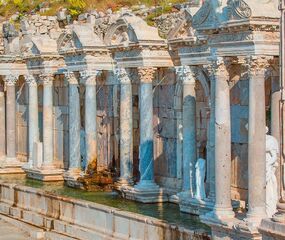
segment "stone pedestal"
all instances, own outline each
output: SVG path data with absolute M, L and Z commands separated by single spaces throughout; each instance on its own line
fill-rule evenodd
M 68 171 L 64 173 L 64 180 L 67 185 L 72 187 L 76 187 L 77 180 L 80 176 L 81 170 L 81 166 L 80 143 L 80 105 L 79 86 L 78 81 L 76 77 L 73 73 L 66 73 L 66 77 L 69 83 L 69 164 Z
M 10 75 L 5 78 L 7 94 L 6 101 L 6 148 L 7 146 L 6 154 L 6 158 L 1 160 L 3 161 L 0 164 L 0 174 L 6 174 L 23 173 L 23 170 L 21 168 L 23 164 L 22 162 L 18 161 L 16 153 L 16 148 L 17 150 L 16 143 L 17 145 L 16 138 L 16 97 L 15 86 L 18 79 L 18 75 Z

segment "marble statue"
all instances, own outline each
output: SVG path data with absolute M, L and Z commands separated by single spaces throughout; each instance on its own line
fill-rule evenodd
M 195 198 L 199 200 L 202 200 L 206 198 L 205 187 L 204 182 L 206 170 L 206 160 L 201 158 L 200 157 L 197 161 L 195 166 L 196 170 L 196 191 Z
M 268 128 L 266 128 L 266 212 L 268 217 L 271 217 L 277 212 L 276 205 L 278 202 L 278 186 L 277 179 L 275 173 L 278 166 L 278 158 L 279 150 L 278 141 L 272 136 L 268 134 Z

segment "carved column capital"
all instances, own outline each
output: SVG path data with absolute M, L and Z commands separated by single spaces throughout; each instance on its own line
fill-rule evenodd
M 259 74 L 265 74 L 265 73 L 270 65 L 270 62 L 271 58 L 260 56 L 251 56 L 246 58 L 246 63 L 245 63 L 248 68 L 249 74 L 253 76 Z
M 175 67 L 176 73 L 178 77 L 179 81 L 180 81 L 184 84 L 195 84 L 195 75 L 194 68 L 189 66 L 178 66 L 180 67 Z
M 67 83 L 76 85 L 79 83 L 77 78 L 76 77 L 74 72 L 68 72 L 70 71 L 64 73 L 65 77 L 65 79 L 69 82 Z
M 129 77 L 128 71 L 124 68 L 116 68 L 115 70 L 115 74 L 117 78 L 119 83 L 124 84 L 126 84 L 131 83 L 131 79 Z
M 216 57 L 211 60 L 211 65 L 208 65 L 208 70 L 211 74 L 216 75 L 221 75 L 228 76 L 228 72 L 227 68 L 230 63 L 230 59 L 222 57 Z
M 39 76 L 44 86 L 47 85 L 51 85 L 53 84 L 54 76 L 53 74 L 42 74 Z
M 5 82 L 7 86 L 14 86 L 18 80 L 19 76 L 20 75 L 14 75 L 10 74 L 12 75 L 7 75 L 5 78 Z
M 25 77 L 24 75 L 25 79 L 29 86 L 37 86 L 38 81 L 37 80 L 33 75 L 25 75 Z
M 95 70 L 83 70 L 85 71 L 80 71 L 80 76 L 83 80 L 86 86 L 87 85 L 96 85 L 96 80 L 97 76 L 99 76 L 102 72 L 103 71 Z
M 138 73 L 140 80 L 141 83 L 152 83 L 153 80 L 155 75 L 156 69 L 157 68 L 147 67 L 139 67 L 138 69 Z

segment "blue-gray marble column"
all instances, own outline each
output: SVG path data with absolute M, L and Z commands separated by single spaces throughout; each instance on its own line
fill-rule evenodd
M 215 144 L 215 154 L 215 204 L 213 212 L 215 217 L 219 219 L 228 218 L 234 217 L 234 213 L 232 209 L 231 198 L 231 128 L 230 105 L 230 90 L 228 82 L 229 80 L 229 75 L 224 61 L 222 57 L 217 57 L 213 62 L 213 79 L 215 86 Z
M 81 170 L 81 166 L 80 145 L 80 103 L 79 84 L 78 81 L 74 73 L 68 73 L 67 72 L 66 77 L 69 83 L 69 172 L 72 174 L 79 174 Z
M 189 66 L 181 66 L 176 69 L 177 74 L 180 81 L 182 81 L 183 89 L 183 110 L 182 114 L 183 126 L 183 180 L 182 191 L 189 193 L 192 198 L 194 194 L 195 184 L 195 165 L 197 158 L 197 152 L 196 129 L 196 102 L 195 83 L 195 79 L 192 70 Z
M 0 83 L 0 131 L 2 134 L 1 138 L 0 139 L 0 160 L 4 160 L 6 156 L 6 119 L 5 121 L 6 116 L 5 103 L 4 85 L 1 85 Z
M 16 98 L 15 85 L 18 79 L 18 75 L 9 75 L 5 78 L 6 84 L 7 96 L 6 105 L 7 113 L 6 117 L 6 122 L 7 150 L 6 160 L 8 164 L 10 163 L 17 162 L 16 151 Z
M 129 77 L 127 70 L 123 68 L 118 68 L 120 69 L 116 69 L 116 75 L 120 84 L 120 178 L 118 184 L 123 185 L 133 185 L 133 133 L 132 100 L 132 87 L 131 80 Z
M 53 84 L 54 76 L 51 74 L 47 74 L 45 75 L 41 75 L 41 77 L 43 81 L 43 163 L 42 167 L 45 168 L 52 168 L 53 166 L 54 147 L 53 144 Z
M 38 141 L 39 140 L 39 136 L 38 115 L 38 100 L 37 81 L 34 76 L 30 75 L 26 75 L 28 76 L 25 76 L 27 82 L 29 86 L 29 119 L 28 123 L 29 135 L 29 150 L 28 167 L 32 167 L 35 160 L 34 159 L 33 153 L 34 143 Z
M 154 77 L 155 69 L 153 68 L 138 68 L 138 71 L 140 79 L 139 107 L 140 109 L 140 138 L 139 157 L 139 161 L 140 181 L 136 187 L 141 188 L 149 189 L 154 188 L 158 188 L 154 181 L 154 167 L 153 144 L 153 86 L 152 82 Z

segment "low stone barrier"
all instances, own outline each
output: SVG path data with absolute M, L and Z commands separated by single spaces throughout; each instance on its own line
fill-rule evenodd
M 76 239 L 88 240 L 107 239 L 112 239 L 116 240 L 125 239 L 149 239 L 154 240 L 177 239 L 183 240 L 190 239 L 210 239 L 207 235 L 198 234 L 193 231 L 168 224 L 161 220 L 138 214 L 122 211 L 118 209 L 91 202 L 59 196 L 33 188 L 14 184 L 0 183 L 0 190 L 1 194 L 0 201 L 0 214 L 13 219 L 19 222 L 19 226 L 23 223 L 29 224 L 41 230 L 40 234 L 34 234 L 33 237 L 39 239 L 61 240 Z

